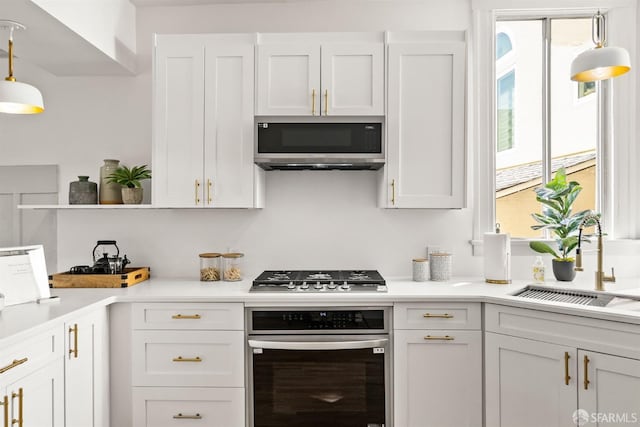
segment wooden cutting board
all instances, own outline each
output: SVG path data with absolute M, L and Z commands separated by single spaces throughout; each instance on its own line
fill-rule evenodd
M 49 276 L 49 288 L 123 288 L 135 285 L 149 279 L 150 275 L 150 267 L 131 267 L 125 268 L 123 273 L 119 274 L 71 274 L 68 272 L 54 274 Z

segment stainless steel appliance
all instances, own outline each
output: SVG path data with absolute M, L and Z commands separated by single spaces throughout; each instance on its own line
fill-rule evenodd
M 250 292 L 270 292 L 274 291 L 281 292 L 387 292 L 386 283 L 380 273 L 374 270 L 268 270 L 259 275 L 253 282 Z
M 248 372 L 251 427 L 391 427 L 391 375 L 389 330 L 390 308 L 362 307 L 306 308 L 252 308 L 247 310 L 248 338 Z
M 257 140 L 254 158 L 255 163 L 264 169 L 296 170 L 307 169 L 378 170 L 384 165 L 385 157 L 382 135 L 382 122 L 354 123 L 316 121 L 303 123 L 265 122 L 257 122 Z

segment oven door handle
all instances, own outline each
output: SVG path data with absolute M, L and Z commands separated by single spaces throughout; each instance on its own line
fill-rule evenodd
M 383 347 L 387 345 L 389 340 L 385 338 L 381 339 L 348 341 L 281 341 L 259 340 L 248 340 L 249 346 L 253 348 L 287 350 L 334 350 L 361 349 Z

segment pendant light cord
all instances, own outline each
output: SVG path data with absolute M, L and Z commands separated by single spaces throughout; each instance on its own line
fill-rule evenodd
M 606 27 L 605 18 L 598 9 L 597 14 L 592 17 L 592 40 L 596 47 L 596 48 L 600 48 L 604 46 L 606 42 Z

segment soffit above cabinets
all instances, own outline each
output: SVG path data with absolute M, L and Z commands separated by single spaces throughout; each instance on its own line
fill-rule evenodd
M 130 0 L 133 5 L 140 7 L 178 6 L 192 6 L 201 5 L 224 4 L 253 3 L 282 3 L 284 0 Z M 287 0 L 287 3 L 297 3 L 319 1 L 321 0 Z
M 135 53 L 123 45 L 119 47 L 116 40 L 113 55 L 107 53 L 86 39 L 32 1 L 28 0 L 1 0 L 0 5 L 0 17 L 16 21 L 26 26 L 26 30 L 19 31 L 14 34 L 15 46 L 14 50 L 16 58 L 30 63 L 59 76 L 86 75 L 133 75 L 135 71 L 136 57 Z M 5 44 L 7 39 L 4 34 L 0 43 Z

